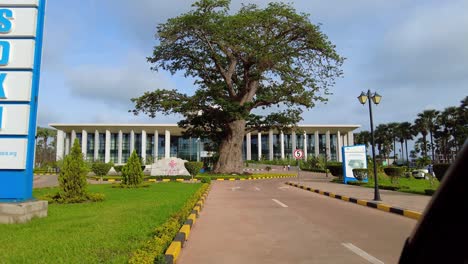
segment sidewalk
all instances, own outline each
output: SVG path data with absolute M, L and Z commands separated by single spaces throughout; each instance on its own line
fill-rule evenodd
M 291 180 L 288 182 L 304 185 L 304 186 L 323 191 L 369 201 L 372 201 L 374 197 L 374 188 L 369 188 L 329 182 L 333 177 L 329 176 L 327 179 L 324 175 L 313 173 L 308 173 L 298 179 Z M 431 198 L 431 196 L 429 196 L 385 190 L 380 190 L 381 202 L 392 206 L 417 211 L 423 213 Z

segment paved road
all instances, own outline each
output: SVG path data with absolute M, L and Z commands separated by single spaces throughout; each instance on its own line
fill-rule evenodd
M 215 182 L 209 195 L 200 219 L 196 224 L 188 242 L 183 250 L 178 264 L 200 263 L 310 263 L 397 263 L 404 241 L 416 224 L 415 220 L 338 200 L 284 185 L 285 179 L 274 180 Z

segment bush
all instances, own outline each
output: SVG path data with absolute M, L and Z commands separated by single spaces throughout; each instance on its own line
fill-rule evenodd
M 210 184 L 211 182 L 211 178 L 209 177 L 201 177 L 201 183 L 205 183 Z
M 144 176 L 140 160 L 135 150 L 134 150 L 131 155 L 126 165 L 123 166 L 122 171 L 122 184 L 136 187 L 142 183 L 143 181 Z
M 119 173 L 122 171 L 123 165 L 116 165 L 115 167 L 114 165 L 114 170 Z
M 398 178 L 405 174 L 406 168 L 404 167 L 390 166 L 392 167 L 385 167 L 384 170 L 385 174 L 389 176 L 391 179 L 391 183 L 393 183 L 396 181 L 398 181 Z
M 78 139 L 76 139 L 69 155 L 65 156 L 63 163 L 62 168 L 58 177 L 59 185 L 59 193 L 45 196 L 44 198 L 50 202 L 65 203 L 78 203 L 88 201 L 101 201 L 105 198 L 103 194 L 93 194 L 87 193 L 87 177 L 88 170 L 86 166 Z
M 98 176 L 103 176 L 107 175 L 110 169 L 112 168 L 113 164 L 111 163 L 96 162 L 94 163 L 93 163 L 91 168 L 95 175 Z
M 368 177 L 368 169 L 362 168 L 356 168 L 352 170 L 353 172 L 354 177 L 359 181 L 362 181 L 367 179 Z
M 203 167 L 203 162 L 185 162 L 184 165 L 185 167 L 192 177 L 192 179 L 197 176 L 197 175 Z
M 271 171 L 272 167 L 271 169 L 271 166 L 266 166 L 265 169 L 267 171 Z
M 328 162 L 327 167 L 327 168 L 333 176 L 343 177 L 343 170 L 342 163 L 340 162 Z
M 451 164 L 443 163 L 439 163 L 441 164 L 434 164 L 433 166 L 433 170 L 436 177 L 439 181 L 440 182 L 441 182 L 443 177 L 447 171 Z

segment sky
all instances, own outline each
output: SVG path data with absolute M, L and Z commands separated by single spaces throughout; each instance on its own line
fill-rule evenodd
M 338 53 L 346 59 L 342 68 L 344 74 L 331 89 L 328 103 L 319 103 L 311 110 L 304 112 L 302 124 L 358 124 L 365 130 L 369 129 L 369 108 L 360 104 L 356 98 L 361 92 L 369 89 L 382 95 L 382 102 L 373 108 L 374 124 L 393 122 L 413 121 L 418 113 L 426 109 L 442 110 L 449 106 L 459 106 L 462 99 L 468 95 L 468 17 L 465 13 L 468 8 L 468 1 L 386 0 L 297 0 L 287 2 L 292 4 L 298 12 L 309 13 L 312 24 L 320 23 L 322 30 L 336 46 Z M 127 111 L 134 108 L 130 98 L 139 97 L 146 91 L 158 89 L 175 89 L 190 95 L 196 88 L 192 79 L 184 78 L 182 73 L 174 75 L 163 71 L 153 72 L 146 60 L 157 42 L 154 36 L 157 25 L 190 10 L 194 0 L 165 1 L 161 0 L 92 0 L 70 1 L 48 0 L 47 6 L 39 100 L 38 124 L 44 126 L 53 123 L 176 123 L 181 117 L 159 115 L 154 119 L 144 116 L 135 116 Z M 254 3 L 263 8 L 270 1 L 258 0 L 232 0 L 231 12 L 235 12 L 244 3 Z

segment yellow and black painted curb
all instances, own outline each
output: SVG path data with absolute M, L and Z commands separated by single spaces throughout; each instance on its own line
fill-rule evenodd
M 222 181 L 234 181 L 241 180 L 239 181 L 247 180 L 251 180 L 268 179 L 286 178 L 290 178 L 297 177 L 296 175 L 291 175 L 283 176 L 285 175 L 281 175 L 279 176 L 271 176 L 257 177 L 239 178 L 219 178 L 213 179 L 211 180 Z
M 34 176 L 47 176 L 54 175 L 58 175 L 58 173 L 34 173 Z
M 315 189 L 294 183 L 286 182 L 286 184 L 292 186 L 306 190 L 312 192 L 327 196 L 341 200 L 377 209 L 383 211 L 392 213 L 400 215 L 417 220 L 419 220 L 423 213 L 415 211 L 392 206 L 377 202 L 364 200 L 345 196 L 323 191 L 318 189 Z
M 210 186 L 196 204 L 185 222 L 184 223 L 166 251 L 165 254 L 165 259 L 167 264 L 174 264 L 177 260 L 185 243 L 188 239 L 193 226 L 197 220 L 204 205 L 210 189 Z

